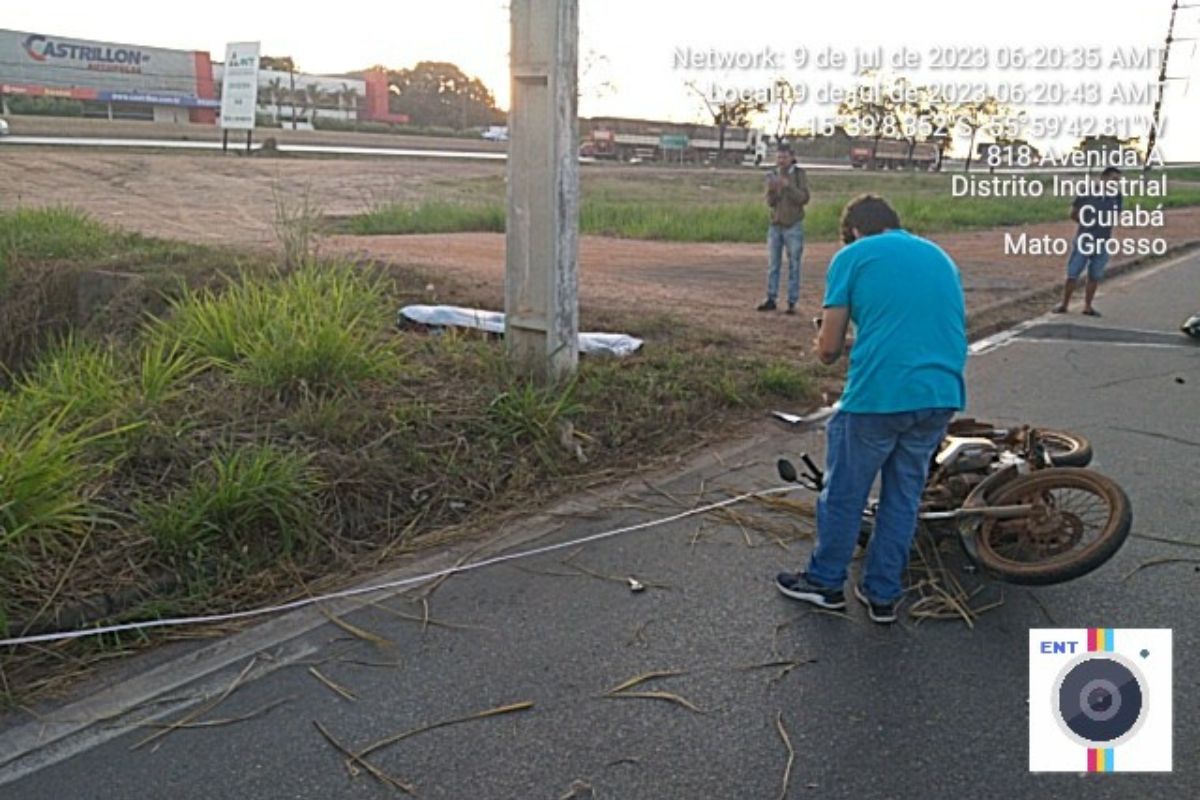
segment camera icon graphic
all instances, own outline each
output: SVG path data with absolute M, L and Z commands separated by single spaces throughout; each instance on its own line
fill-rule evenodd
M 1172 638 L 1170 629 L 1034 629 L 1030 631 L 1030 771 L 1109 772 L 1170 771 L 1172 754 Z

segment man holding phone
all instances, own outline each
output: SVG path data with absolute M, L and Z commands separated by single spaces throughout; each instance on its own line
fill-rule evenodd
M 897 213 L 880 197 L 865 194 L 849 202 L 842 214 L 843 247 L 835 256 L 828 269 L 823 312 L 815 345 L 822 364 L 834 364 L 846 350 L 851 350 L 847 381 L 836 413 L 828 422 L 825 484 L 817 501 L 817 542 L 805 571 L 779 573 L 775 585 L 785 596 L 829 609 L 845 608 L 843 587 L 872 485 L 882 475 L 880 501 L 862 575 L 853 590 L 874 622 L 894 623 L 929 463 L 955 411 L 965 407 L 965 368 L 967 352 L 964 298 L 958 268 L 938 245 L 902 230 Z M 856 342 L 846 337 L 850 322 L 855 324 Z
M 805 206 L 810 198 L 805 172 L 796 162 L 791 145 L 781 142 L 778 147 L 776 166 L 766 177 L 766 198 L 770 211 L 770 222 L 768 230 L 768 259 L 769 263 L 767 297 L 757 308 L 758 311 L 772 311 L 777 308 L 782 252 L 785 246 L 788 253 L 788 314 L 793 314 L 799 298 L 800 276 L 800 263 L 804 245 L 803 219 Z

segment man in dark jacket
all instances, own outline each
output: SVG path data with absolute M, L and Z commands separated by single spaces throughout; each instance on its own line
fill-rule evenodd
M 760 311 L 774 311 L 777 307 L 782 251 L 786 244 L 789 262 L 787 313 L 792 314 L 799 299 L 800 265 L 804 242 L 803 222 L 804 208 L 810 197 L 804 170 L 797 165 L 790 145 L 781 143 L 777 153 L 777 166 L 767 176 L 766 199 L 770 209 L 770 223 L 768 231 L 769 268 L 766 300 L 756 308 Z

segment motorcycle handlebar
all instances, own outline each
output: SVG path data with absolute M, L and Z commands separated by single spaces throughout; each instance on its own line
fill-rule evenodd
M 807 453 L 802 453 L 800 457 L 809 471 L 809 476 L 818 487 L 824 488 L 824 473 L 812 460 Z

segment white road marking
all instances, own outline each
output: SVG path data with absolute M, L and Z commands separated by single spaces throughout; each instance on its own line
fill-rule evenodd
M 984 338 L 970 345 L 968 351 L 969 355 L 980 355 L 1005 346 L 1021 335 L 1025 331 L 1033 327 L 1062 319 L 1063 315 L 1047 312 L 1041 316 L 1019 323 L 1011 328 Z M 1118 279 L 1111 284 L 1105 284 L 1098 292 L 1098 296 L 1103 297 L 1114 289 L 1131 285 L 1193 259 L 1200 259 L 1200 254 L 1193 251 L 1186 253 L 1150 268 L 1138 271 Z M 1046 343 L 1064 341 L 1055 339 L 1038 339 L 1021 337 L 1021 341 Z M 1128 345 L 1132 346 L 1145 346 L 1172 347 L 1176 345 Z M 1165 331 L 1148 331 L 1136 329 L 1144 333 L 1165 333 Z M 1117 344 L 1112 342 L 1103 342 L 1107 344 Z

